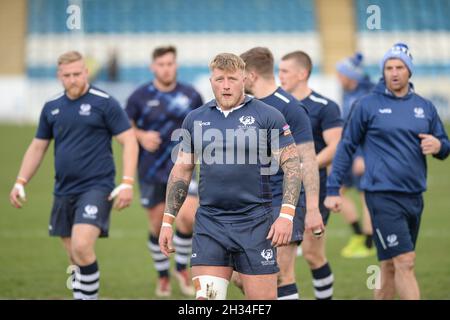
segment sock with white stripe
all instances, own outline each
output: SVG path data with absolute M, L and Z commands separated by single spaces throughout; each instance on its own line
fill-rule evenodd
M 94 300 L 98 299 L 99 283 L 100 272 L 99 271 L 97 261 L 96 261 L 91 264 L 86 266 L 79 266 L 75 273 L 73 284 L 73 293 L 74 299 L 79 300 Z
M 155 269 L 158 271 L 160 279 L 162 277 L 168 277 L 169 275 L 170 262 L 169 258 L 164 255 L 161 251 L 159 245 L 158 238 L 150 233 L 148 244 L 149 249 L 154 262 Z
M 333 293 L 333 287 L 334 277 L 332 273 L 331 269 L 328 263 L 317 269 L 311 270 L 313 279 L 313 283 L 315 296 L 317 300 L 331 300 Z
M 278 298 L 278 300 L 298 300 L 299 298 L 298 289 L 295 283 L 287 285 L 285 285 L 277 288 Z
M 189 257 L 191 253 L 192 247 L 192 234 L 186 234 L 182 233 L 177 230 L 175 235 L 173 239 L 175 250 L 175 255 L 176 267 L 177 271 L 180 271 L 186 269 L 189 262 Z

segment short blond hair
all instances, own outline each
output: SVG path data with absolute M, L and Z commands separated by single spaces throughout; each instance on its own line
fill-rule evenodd
M 214 69 L 218 69 L 230 72 L 234 72 L 238 70 L 245 71 L 245 62 L 238 56 L 234 54 L 230 53 L 222 53 L 217 55 L 216 55 L 209 65 L 210 71 L 213 71 Z
M 83 60 L 83 56 L 80 52 L 76 51 L 69 51 L 59 56 L 58 60 L 57 61 L 58 66 L 65 64 L 67 64 L 78 61 Z

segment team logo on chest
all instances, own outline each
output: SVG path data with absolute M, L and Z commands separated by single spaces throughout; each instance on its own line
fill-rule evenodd
M 91 105 L 89 104 L 81 104 L 79 112 L 80 115 L 85 116 L 89 116 L 91 113 Z
M 255 123 L 255 118 L 252 116 L 241 116 L 239 119 L 240 123 L 242 123 L 243 124 L 238 127 L 244 129 L 254 128 L 256 127 L 251 125 Z
M 414 116 L 417 118 L 424 118 L 425 116 L 423 108 L 419 107 L 415 107 L 417 108 L 414 108 Z

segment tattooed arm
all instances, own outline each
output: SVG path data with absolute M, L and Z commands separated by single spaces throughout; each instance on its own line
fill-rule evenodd
M 290 144 L 280 150 L 280 165 L 283 170 L 284 174 L 283 183 L 283 198 L 282 203 L 291 205 L 296 206 L 299 198 L 301 185 L 301 173 L 300 158 L 295 146 L 295 144 Z
M 324 230 L 323 224 L 319 209 L 319 195 L 320 181 L 318 167 L 315 150 L 314 142 L 307 142 L 296 145 L 300 159 L 301 167 L 301 174 L 306 196 L 306 206 L 307 210 L 305 218 L 305 231 L 312 230 L 317 230 L 318 235 L 319 236 L 318 230 Z
M 194 161 L 194 155 L 190 153 L 185 153 L 180 151 L 176 162 L 171 171 L 168 181 L 166 191 L 166 201 L 162 225 L 159 238 L 159 243 L 162 253 L 167 256 L 171 253 L 175 251 L 172 244 L 172 240 L 173 234 L 172 225 L 177 215 L 187 196 L 189 186 L 193 171 L 195 166 Z
M 284 173 L 283 184 L 283 196 L 282 205 L 279 218 L 272 225 L 267 238 L 272 240 L 272 245 L 276 247 L 289 244 L 292 234 L 293 218 L 295 214 L 295 208 L 299 198 L 301 183 L 301 176 L 300 159 L 295 145 L 293 142 L 292 144 L 273 152 L 273 156 L 277 159 Z

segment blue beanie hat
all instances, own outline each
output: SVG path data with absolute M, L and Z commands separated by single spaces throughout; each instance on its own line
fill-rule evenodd
M 384 72 L 384 67 L 387 60 L 392 59 L 399 59 L 404 62 L 404 63 L 407 67 L 411 76 L 413 72 L 413 61 L 412 63 L 413 58 L 411 54 L 407 45 L 403 43 L 396 43 L 396 44 L 386 52 L 381 62 L 381 69 L 383 74 Z
M 365 75 L 364 71 L 362 66 L 363 56 L 361 53 L 357 52 L 354 56 L 350 57 L 347 58 L 337 63 L 336 68 L 338 72 L 353 80 L 360 81 L 364 79 Z

